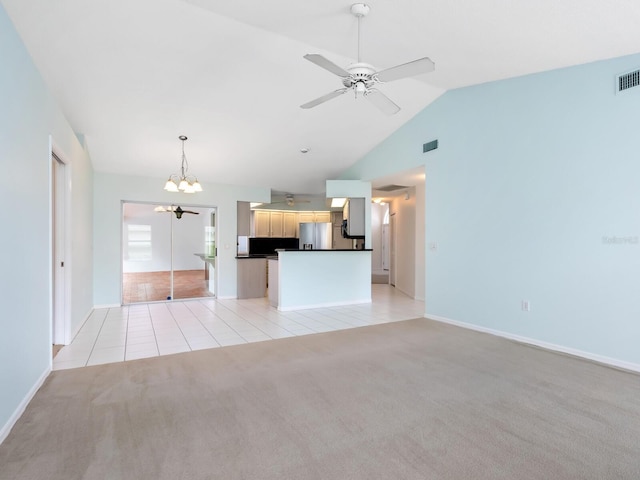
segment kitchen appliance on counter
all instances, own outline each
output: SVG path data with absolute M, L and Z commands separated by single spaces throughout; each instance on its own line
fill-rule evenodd
M 327 250 L 332 249 L 332 232 L 333 228 L 332 223 L 299 223 L 299 243 L 300 249 L 307 250 Z

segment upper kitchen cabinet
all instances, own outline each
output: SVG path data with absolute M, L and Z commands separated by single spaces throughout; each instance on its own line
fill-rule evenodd
M 298 227 L 299 223 L 326 223 L 331 222 L 331 212 L 325 211 L 290 211 L 258 209 L 252 211 L 253 217 L 253 233 L 255 237 L 273 237 L 298 238 Z
M 283 212 L 279 211 L 271 211 L 270 220 L 271 227 L 270 236 L 273 237 L 283 237 L 284 225 L 284 219 Z
M 364 237 L 365 233 L 365 198 L 350 198 L 345 204 L 343 211 L 343 219 L 347 221 L 346 228 L 346 232 L 348 236 L 357 237 Z
M 315 222 L 315 213 L 311 211 L 301 211 L 303 212 L 298 212 L 298 223 L 311 223 Z
M 266 210 L 256 210 L 253 212 L 254 220 L 254 237 L 271 237 L 271 212 Z
M 315 212 L 314 222 L 319 223 L 326 223 L 331 222 L 331 212 L 326 211 L 328 212 Z
M 283 237 L 292 238 L 296 238 L 298 234 L 297 230 L 298 226 L 298 216 L 296 212 L 283 212 Z

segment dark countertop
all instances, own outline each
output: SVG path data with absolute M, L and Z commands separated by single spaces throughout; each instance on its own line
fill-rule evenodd
M 262 259 L 277 258 L 277 256 L 264 254 L 259 254 L 261 255 L 242 255 L 234 257 L 237 259 Z
M 282 251 L 291 252 L 297 252 L 295 251 L 304 252 L 326 252 L 339 251 L 354 252 L 373 251 L 373 249 L 312 249 L 308 250 L 300 249 L 276 249 L 276 252 Z

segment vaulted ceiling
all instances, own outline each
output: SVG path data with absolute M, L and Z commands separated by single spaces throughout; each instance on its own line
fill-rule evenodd
M 435 72 L 382 85 L 380 89 L 402 108 L 398 115 L 386 116 L 365 100 L 346 94 L 307 111 L 299 105 L 341 87 L 339 78 L 302 58 L 306 53 L 319 53 L 344 68 L 357 58 L 357 20 L 349 13 L 351 2 L 342 0 L 134 0 L 1 0 L 35 62 L 75 131 L 85 136 L 96 171 L 165 177 L 179 168 L 181 133 L 189 137 L 185 148 L 191 171 L 202 181 L 261 186 L 294 193 L 321 193 L 326 179 L 334 178 L 447 90 L 455 88 L 639 52 L 640 48 L 640 3 L 636 0 L 455 0 L 370 0 L 371 13 L 362 20 L 362 60 L 381 70 L 428 55 L 436 64 Z

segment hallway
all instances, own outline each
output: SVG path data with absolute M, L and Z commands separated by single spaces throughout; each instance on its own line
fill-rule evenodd
M 71 344 L 62 348 L 53 361 L 53 369 L 58 370 L 125 361 L 191 351 L 350 328 L 410 319 L 424 316 L 424 303 L 410 298 L 388 285 L 374 284 L 372 288 L 372 303 L 366 304 L 284 312 L 280 312 L 269 305 L 267 298 L 240 300 L 205 299 L 159 303 L 142 304 L 94 310 Z

